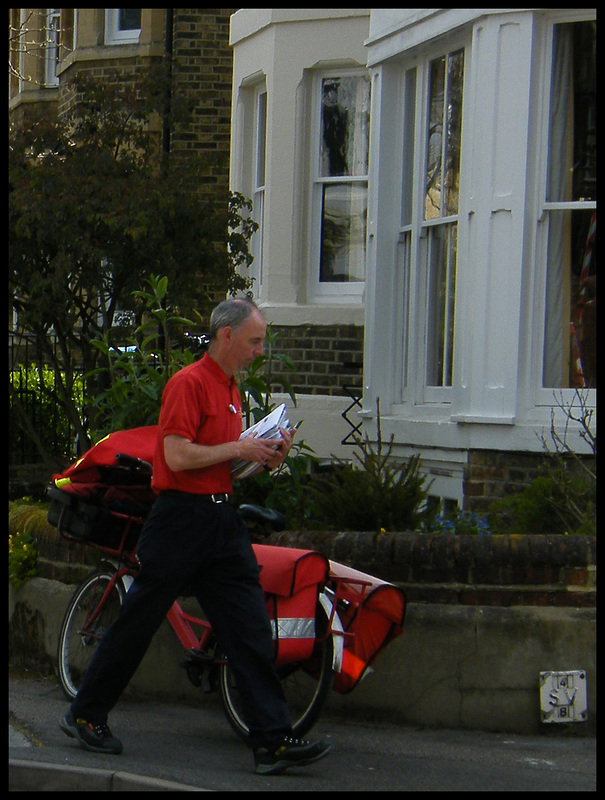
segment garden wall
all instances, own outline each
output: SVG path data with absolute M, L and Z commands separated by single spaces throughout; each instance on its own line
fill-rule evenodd
M 375 665 L 375 672 L 348 695 L 331 694 L 327 711 L 352 717 L 448 728 L 531 733 L 594 735 L 596 728 L 596 572 L 594 537 L 540 536 L 526 537 L 351 533 L 283 533 L 270 538 L 274 544 L 316 548 L 336 560 L 396 583 L 403 587 L 408 600 L 404 634 L 391 644 Z M 10 515 L 10 532 L 31 530 L 39 551 L 39 576 L 9 592 L 9 657 L 12 666 L 53 672 L 60 623 L 75 583 L 96 558 L 91 550 L 62 541 L 56 530 L 44 523 L 45 512 L 16 506 Z M 173 633 L 164 622 L 129 687 L 128 694 L 132 699 L 157 698 L 199 705 L 215 701 L 214 695 L 203 695 L 191 685 L 179 664 L 183 655 Z M 541 723 L 538 686 L 541 670 L 586 670 L 588 690 L 588 717 L 586 722 L 552 726 Z
M 410 603 L 441 603 L 453 605 L 483 605 L 507 607 L 517 605 L 591 608 L 596 605 L 596 537 L 564 535 L 509 536 L 505 535 L 479 536 L 471 535 L 421 534 L 406 532 L 285 532 L 266 538 L 267 543 L 320 550 L 327 557 L 401 586 Z M 45 511 L 13 504 L 9 516 L 9 533 L 31 530 L 34 534 L 38 551 L 38 576 L 70 583 L 77 582 L 94 564 L 98 554 L 89 547 L 64 540 L 53 526 L 47 525 Z

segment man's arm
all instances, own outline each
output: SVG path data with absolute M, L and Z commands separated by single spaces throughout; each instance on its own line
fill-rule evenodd
M 261 438 L 250 436 L 231 442 L 215 445 L 203 445 L 192 442 L 184 437 L 172 434 L 164 436 L 164 454 L 167 465 L 174 472 L 190 469 L 197 469 L 207 467 L 237 458 L 255 462 L 273 469 L 281 463 L 287 454 L 292 444 L 292 435 L 284 429 L 280 429 L 282 438 L 276 450 L 274 440 L 271 444 Z

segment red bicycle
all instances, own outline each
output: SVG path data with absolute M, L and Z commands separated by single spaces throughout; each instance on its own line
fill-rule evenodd
M 305 734 L 316 721 L 331 690 L 344 693 L 352 690 L 367 673 L 383 648 L 404 630 L 405 597 L 398 587 L 327 559 L 317 551 L 253 544 L 261 568 L 260 577 L 273 627 L 275 662 L 291 711 L 294 736 Z M 115 619 L 139 566 L 136 554 L 137 541 L 149 509 L 151 464 L 140 458 L 115 452 L 114 463 L 105 470 L 98 464 L 86 464 L 86 455 L 55 480 L 49 491 L 51 502 L 48 518 L 65 539 L 85 542 L 104 553 L 100 566 L 84 579 L 74 591 L 61 626 L 57 652 L 58 676 L 65 695 L 73 700 L 101 637 Z M 227 720 L 236 733 L 245 739 L 248 733 L 230 663 L 218 645 L 209 621 L 186 612 L 177 600 L 166 617 L 184 651 L 183 665 L 192 684 L 207 691 L 218 691 Z M 279 513 L 253 505 L 243 505 L 238 509 L 250 529 L 258 535 L 285 528 L 285 518 Z M 105 480 L 105 491 L 91 497 L 89 482 L 73 480 L 76 472 L 88 479 L 93 465 Z

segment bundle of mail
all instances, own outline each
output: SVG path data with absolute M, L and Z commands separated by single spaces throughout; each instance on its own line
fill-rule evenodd
M 289 421 L 286 417 L 286 408 L 285 403 L 277 407 L 265 417 L 242 432 L 240 439 L 252 435 L 269 440 L 275 439 L 279 441 L 281 439 L 280 428 L 288 429 L 290 425 Z M 247 477 L 259 468 L 259 464 L 255 462 L 246 461 L 242 459 L 234 459 L 231 463 L 231 471 L 233 479 L 241 479 Z

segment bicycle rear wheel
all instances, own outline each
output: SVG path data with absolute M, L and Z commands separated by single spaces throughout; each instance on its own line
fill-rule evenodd
M 75 590 L 64 617 L 59 637 L 57 656 L 59 680 L 64 693 L 70 700 L 75 698 L 89 664 L 104 633 L 118 616 L 125 592 L 122 583 L 119 579 L 112 584 L 116 572 L 110 565 L 104 564 L 101 568 L 88 576 Z M 100 609 L 99 607 L 106 590 L 111 584 L 111 589 Z
M 277 668 L 285 695 L 289 705 L 291 714 L 293 735 L 298 737 L 310 730 L 317 720 L 332 687 L 334 677 L 333 666 L 333 643 L 332 636 L 326 636 L 328 628 L 328 619 L 325 611 L 318 601 L 316 612 L 316 635 L 318 640 L 311 658 L 301 663 L 288 664 Z M 217 653 L 218 669 L 219 690 L 224 712 L 230 725 L 241 738 L 247 739 L 249 730 L 244 720 L 241 702 L 232 672 L 226 659 L 222 653 Z

